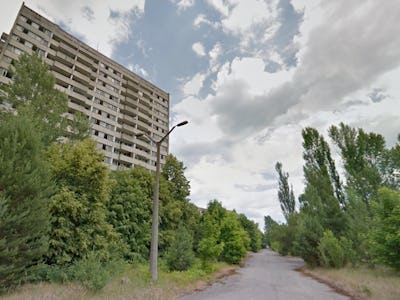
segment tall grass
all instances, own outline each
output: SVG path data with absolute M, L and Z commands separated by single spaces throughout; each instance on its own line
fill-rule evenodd
M 340 269 L 334 269 L 318 268 L 307 271 L 315 276 L 334 283 L 335 286 L 348 291 L 350 294 L 354 292 L 354 298 L 359 299 L 384 300 L 396 300 L 400 299 L 400 273 L 391 269 L 379 267 L 373 269 L 365 267 L 359 267 L 355 268 L 348 267 Z
M 109 279 L 102 289 L 97 289 L 92 287 L 93 282 L 89 283 L 84 281 L 66 282 L 62 284 L 56 283 L 43 283 L 31 284 L 23 286 L 13 293 L 7 295 L 3 295 L 5 300 L 40 299 L 116 299 L 149 299 L 154 300 L 175 299 L 184 294 L 189 293 L 206 286 L 209 281 L 219 277 L 223 274 L 231 274 L 234 268 L 224 263 L 218 263 L 212 264 L 210 272 L 203 271 L 201 261 L 196 261 L 192 268 L 186 271 L 179 271 L 169 272 L 165 262 L 161 260 L 159 266 L 159 280 L 155 284 L 152 282 L 148 264 L 140 264 L 123 269 L 120 273 L 114 273 L 114 277 Z M 77 271 L 78 274 L 83 274 L 83 278 L 87 278 L 88 272 Z M 101 272 L 95 265 L 91 272 Z M 95 273 L 91 274 L 96 277 Z

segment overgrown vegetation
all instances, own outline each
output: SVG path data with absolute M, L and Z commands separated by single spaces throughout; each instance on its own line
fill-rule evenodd
M 299 196 L 299 211 L 291 210 L 292 197 L 289 191 L 288 174 L 283 172 L 281 163 L 276 163 L 279 177 L 279 198 L 283 212 L 287 220 L 286 224 L 278 224 L 268 216 L 265 219 L 265 234 L 264 241 L 275 250 L 284 255 L 299 255 L 310 265 L 340 268 L 350 263 L 355 266 L 366 264 L 370 266 L 385 265 L 400 271 L 400 141 L 390 149 L 386 148 L 383 136 L 373 133 L 368 133 L 341 123 L 337 126 L 330 126 L 329 136 L 339 151 L 344 171 L 345 178 L 340 178 L 328 144 L 323 136 L 315 129 L 306 127 L 303 131 L 303 148 L 305 188 L 304 193 Z
M 132 265 L 141 270 L 149 255 L 151 220 L 151 209 L 154 181 L 153 174 L 144 169 L 109 171 L 103 163 L 104 156 L 96 150 L 96 143 L 88 137 L 89 124 L 87 118 L 81 115 L 67 117 L 67 97 L 54 88 L 55 80 L 39 57 L 35 54 L 31 56 L 21 55 L 12 68 L 13 82 L 0 86 L 1 100 L 4 108 L 0 112 L 0 293 L 26 282 L 48 281 L 59 283 L 78 282 L 86 288 L 96 291 L 106 286 L 109 281 Z M 217 262 L 239 263 L 249 250 L 256 251 L 260 249 L 262 235 L 256 224 L 245 216 L 225 209 L 220 202 L 213 200 L 203 214 L 189 201 L 190 185 L 184 174 L 184 164 L 169 154 L 160 179 L 160 255 L 169 271 L 187 272 L 193 282 L 196 277 L 205 278 L 207 273 L 213 270 Z

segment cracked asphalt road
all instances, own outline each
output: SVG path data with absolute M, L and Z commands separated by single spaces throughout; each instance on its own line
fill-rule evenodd
M 218 300 L 259 300 L 263 299 L 292 300 L 306 300 L 314 299 L 335 300 L 350 299 L 347 297 L 337 293 L 328 286 L 321 283 L 294 270 L 302 266 L 303 262 L 301 259 L 284 257 L 268 249 L 264 249 L 258 253 L 253 254 L 246 262 L 245 267 L 238 269 L 237 274 L 227 277 L 209 287 L 203 291 L 182 297 L 181 300 L 203 300 L 207 299 Z

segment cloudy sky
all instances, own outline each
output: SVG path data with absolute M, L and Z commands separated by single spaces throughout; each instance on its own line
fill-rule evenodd
M 235 209 L 262 224 L 263 215 L 271 215 L 275 220 L 283 221 L 277 197 L 277 180 L 274 165 L 279 160 L 289 174 L 297 197 L 303 191 L 301 129 L 307 126 L 315 127 L 325 134 L 328 126 L 342 122 L 383 134 L 389 146 L 393 146 L 400 131 L 400 2 L 396 0 L 334 0 L 101 0 L 26 0 L 26 5 L 49 18 L 77 37 L 170 93 L 171 101 L 171 125 L 186 119 L 190 124 L 176 130 L 171 137 L 171 152 L 187 166 L 186 174 L 191 183 L 191 200 L 198 205 L 205 207 L 210 199 L 219 199 L 227 209 Z M 0 0 L 1 9 L 0 30 L 8 32 L 22 2 Z

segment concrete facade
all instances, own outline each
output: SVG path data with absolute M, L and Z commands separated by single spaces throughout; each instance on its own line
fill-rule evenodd
M 85 114 L 90 120 L 93 139 L 97 142 L 98 148 L 104 152 L 105 158 L 104 162 L 112 169 L 123 168 L 133 168 L 136 164 L 152 171 L 156 169 L 156 145 L 144 137 L 136 138 L 136 134 L 142 132 L 158 140 L 168 132 L 169 124 L 169 94 L 75 38 L 55 24 L 27 7 L 23 4 L 18 14 L 15 22 L 9 34 L 3 33 L 0 42 L 0 82 L 7 83 L 11 80 L 7 71 L 11 63 L 22 53 L 31 53 L 35 51 L 43 58 L 56 78 L 56 88 L 65 93 L 68 97 L 69 114 L 79 111 Z M 165 160 L 168 153 L 168 137 L 161 146 L 161 167 L 165 164 Z

